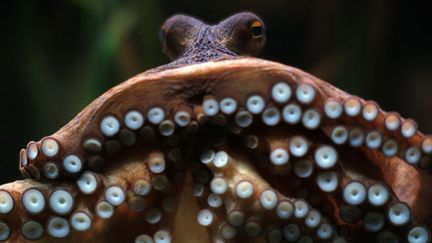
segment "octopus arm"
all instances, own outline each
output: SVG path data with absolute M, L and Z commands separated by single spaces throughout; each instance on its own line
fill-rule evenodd
M 0 241 L 23 241 L 28 240 L 61 241 L 97 239 L 102 241 L 174 242 L 236 242 L 243 240 L 250 242 L 275 242 L 305 240 L 328 242 L 357 241 L 367 239 L 429 242 L 432 207 L 428 201 L 431 195 L 429 170 L 432 148 L 432 138 L 419 132 L 414 121 L 402 118 L 398 113 L 383 111 L 377 104 L 346 93 L 300 70 L 280 64 L 253 58 L 238 59 L 204 63 L 160 71 L 149 71 L 138 75 L 111 89 L 94 101 L 59 131 L 36 142 L 31 142 L 20 153 L 20 170 L 27 179 L 0 186 Z

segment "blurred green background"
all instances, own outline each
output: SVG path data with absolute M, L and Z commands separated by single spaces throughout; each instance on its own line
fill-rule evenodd
M 1 8 L 1 97 L 2 110 L 1 114 L 0 183 L 18 179 L 18 151 L 31 140 L 37 140 L 58 130 L 94 99 L 109 88 L 144 70 L 166 63 L 168 59 L 163 55 L 158 37 L 159 28 L 166 18 L 176 13 L 186 13 L 214 23 L 236 12 L 247 10 L 255 12 L 262 17 L 267 26 L 267 46 L 259 56 L 301 68 L 351 93 L 377 101 L 387 110 L 396 110 L 406 117 L 414 118 L 424 132 L 432 133 L 432 30 L 429 8 L 416 1 L 375 0 L 363 1 L 329 0 L 270 0 L 218 1 L 178 0 L 145 0 L 141 1 L 103 0 L 29 1 L 4 1 Z

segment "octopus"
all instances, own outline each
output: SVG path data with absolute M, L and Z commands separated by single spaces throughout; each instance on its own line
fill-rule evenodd
M 422 243 L 431 240 L 432 208 L 431 171 L 432 137 L 422 134 L 413 120 L 404 118 L 395 112 L 385 112 L 376 103 L 347 93 L 299 69 L 255 57 L 263 47 L 266 39 L 264 22 L 253 13 L 243 12 L 232 16 L 215 25 L 208 25 L 195 18 L 184 15 L 176 15 L 168 19 L 161 28 L 162 48 L 172 62 L 140 74 L 112 88 L 95 100 L 59 131 L 36 142 L 32 140 L 19 154 L 19 169 L 25 179 L 0 185 L 0 242 L 135 242 L 139 243 L 194 242 L 403 242 Z

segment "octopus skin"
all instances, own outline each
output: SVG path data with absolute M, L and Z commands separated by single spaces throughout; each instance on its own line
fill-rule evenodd
M 301 70 L 281 64 L 253 57 L 237 57 L 144 72 L 112 88 L 95 100 L 59 131 L 36 142 L 32 141 L 20 152 L 19 168 L 26 179 L 0 185 L 0 241 L 13 242 L 158 242 L 367 242 L 429 242 L 431 237 L 429 227 L 432 223 L 431 184 L 430 166 L 432 150 L 432 137 L 422 134 L 413 120 L 402 118 L 397 112 L 385 112 L 375 103 L 349 94 Z

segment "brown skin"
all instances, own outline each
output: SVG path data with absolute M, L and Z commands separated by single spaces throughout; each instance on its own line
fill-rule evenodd
M 387 113 L 379 109 L 378 119 L 370 123 L 358 117 L 343 116 L 335 120 L 324 117 L 318 130 L 308 130 L 300 126 L 280 125 L 271 128 L 262 124 L 258 115 L 254 119 L 254 124 L 236 135 L 214 126 L 203 125 L 198 133 L 187 134 L 182 142 L 174 146 L 183 152 L 186 176 L 183 181 L 173 183 L 178 172 L 174 162 L 168 159 L 166 174 L 173 186 L 169 191 L 159 192 L 154 190 L 145 197 L 149 207 L 154 206 L 161 208 L 163 200 L 170 195 L 179 201 L 177 210 L 172 213 L 163 212 L 161 222 L 152 226 L 144 221 L 146 211 L 134 212 L 127 206 L 133 199 L 132 185 L 136 179 L 151 180 L 155 175 L 148 170 L 147 163 L 154 152 L 168 153 L 173 147 L 167 144 L 165 137 L 160 136 L 149 142 L 139 140 L 133 147 L 125 147 L 117 154 L 112 156 L 103 151 L 97 154 L 105 158 L 105 167 L 99 173 L 102 177 L 102 186 L 91 196 L 83 195 L 76 186 L 74 180 L 78 176 L 62 173 L 57 181 L 27 179 L 0 186 L 0 190 L 11 192 L 15 200 L 15 207 L 8 215 L 0 215 L 0 221 L 6 222 L 12 230 L 11 242 L 26 242 L 20 234 L 20 224 L 27 219 L 37 220 L 43 225 L 53 213 L 47 209 L 40 215 L 28 215 L 20 203 L 21 194 L 30 187 L 41 187 L 48 191 L 60 186 L 69 188 L 77 201 L 74 211 L 87 209 L 93 216 L 94 222 L 91 230 L 85 233 L 74 232 L 65 239 L 57 240 L 45 234 L 43 241 L 74 242 L 97 240 L 104 242 L 132 242 L 137 235 L 144 233 L 151 235 L 158 229 L 171 229 L 175 242 L 214 242 L 221 237 L 218 230 L 219 223 L 226 221 L 228 214 L 234 210 L 239 210 L 247 214 L 248 220 L 259 222 L 265 234 L 267 227 L 283 227 L 286 222 L 276 219 L 274 211 L 262 209 L 257 200 L 262 190 L 273 189 L 280 200 L 295 200 L 297 191 L 290 185 L 290 179 L 295 177 L 294 173 L 279 168 L 261 167 L 255 159 L 261 156 L 267 157 L 272 146 L 285 146 L 292 136 L 301 135 L 311 142 L 309 156 L 313 156 L 313 149 L 322 144 L 332 144 L 329 138 L 333 127 L 341 124 L 347 127 L 358 126 L 367 131 L 377 129 L 387 138 L 397 141 L 400 151 L 397 157 L 386 158 L 378 151 L 362 147 L 336 146 L 340 161 L 333 171 L 340 175 L 341 186 L 353 179 L 361 180 L 366 186 L 376 182 L 385 182 L 392 190 L 391 199 L 387 206 L 398 200 L 406 202 L 412 210 L 413 220 L 403 227 L 390 229 L 402 238 L 406 238 L 406 232 L 414 224 L 430 224 L 432 208 L 429 203 L 432 193 L 428 186 L 432 183 L 430 175 L 423 170 L 409 165 L 403 160 L 403 153 L 407 147 L 420 147 L 426 136 L 419 132 L 409 139 L 403 138 L 399 133 L 387 131 L 382 123 Z M 162 28 L 164 32 L 164 50 L 173 61 L 172 63 L 138 75 L 111 89 L 94 101 L 65 126 L 49 137 L 56 139 L 61 149 L 55 157 L 47 159 L 41 154 L 34 160 L 29 160 L 26 166 L 20 165 L 21 171 L 37 170 L 42 171 L 47 160 L 61 162 L 65 154 L 74 153 L 82 157 L 85 170 L 92 169 L 87 160 L 94 155 L 83 148 L 83 141 L 90 137 L 99 139 L 103 142 L 119 138 L 105 138 L 99 128 L 100 121 L 108 114 L 116 116 L 124 128 L 122 118 L 130 109 L 137 109 L 144 114 L 154 106 L 162 106 L 171 120 L 177 110 L 189 111 L 193 121 L 202 115 L 202 98 L 212 97 L 219 101 L 226 97 L 232 97 L 243 107 L 250 94 L 261 94 L 268 103 L 282 109 L 282 105 L 272 103 L 269 92 L 274 84 L 283 81 L 293 88 L 305 83 L 312 85 L 317 90 L 317 98 L 309 105 L 302 105 L 303 109 L 314 108 L 321 112 L 325 100 L 331 98 L 343 103 L 350 95 L 303 71 L 277 63 L 251 57 L 233 58 L 237 55 L 251 55 L 257 53 L 265 42 L 265 36 L 253 37 L 258 31 L 262 23 L 254 14 L 244 13 L 229 18 L 214 26 L 208 26 L 197 20 L 187 16 L 178 15 L 169 19 Z M 223 207 L 214 210 L 215 222 L 206 228 L 197 224 L 196 216 L 199 209 L 208 208 L 207 197 L 210 191 L 208 183 L 204 183 L 205 189 L 202 197 L 191 197 L 192 183 L 197 181 L 197 169 L 224 176 L 231 187 L 222 197 L 225 203 Z M 104 188 L 112 184 L 121 185 L 127 196 L 126 202 L 117 208 L 112 219 L 103 220 L 94 215 L 94 206 L 103 196 Z M 315 193 L 335 210 L 324 213 L 330 223 L 339 229 L 344 223 L 338 213 L 344 204 L 341 198 L 341 187 L 334 193 L 324 193 L 316 188 L 314 176 L 302 181 L 304 187 L 311 193 Z M 200 150 L 203 144 L 211 145 L 216 151 L 224 150 L 230 155 L 230 163 L 226 168 L 220 169 L 193 162 L 199 160 Z M 235 184 L 245 179 L 253 183 L 256 189 L 252 198 L 243 201 L 234 195 Z M 367 233 L 358 223 L 349 226 L 351 233 L 346 237 L 355 242 L 373 241 L 377 234 Z M 255 134 L 259 139 L 259 145 L 256 150 L 246 149 L 241 141 L 247 134 Z M 232 242 L 265 242 L 263 236 L 253 240 L 240 233 Z M 212 136 L 227 136 L 224 144 L 212 145 L 209 141 Z M 369 205 L 361 205 L 363 211 L 372 210 L 385 213 L 387 207 L 374 208 Z M 291 220 L 306 230 L 302 233 L 314 236 L 314 230 L 306 229 L 302 220 Z M 176 127 L 176 132 L 184 135 L 184 129 Z M 201 59 L 208 62 L 184 66 L 189 63 L 200 62 Z M 150 125 L 158 133 L 158 125 Z M 227 121 L 232 121 L 233 116 L 226 116 Z M 42 140 L 35 144 L 40 148 Z M 209 35 L 200 35 L 201 30 Z M 283 174 L 275 176 L 274 171 Z M 359 98 L 361 104 L 367 103 Z
M 192 17 L 183 15 L 176 15 L 168 19 L 161 28 L 161 37 L 163 44 L 163 49 L 165 53 L 173 62 L 170 67 L 186 64 L 200 63 L 213 60 L 233 58 L 238 55 L 248 56 L 249 55 L 253 56 L 258 54 L 264 46 L 266 38 L 265 35 L 265 26 L 261 19 L 253 13 L 244 12 L 234 15 L 215 25 L 210 26 Z

